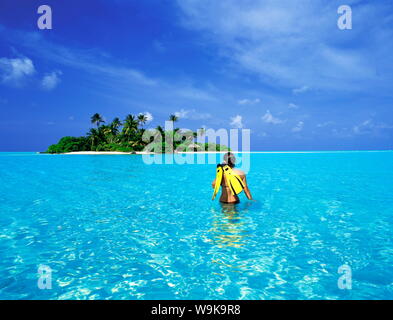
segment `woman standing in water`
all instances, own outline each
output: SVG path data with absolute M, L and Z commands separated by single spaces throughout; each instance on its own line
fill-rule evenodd
M 224 155 L 224 171 L 226 164 L 230 168 L 233 178 L 233 179 L 237 179 L 238 176 L 241 180 L 243 189 L 246 195 L 249 200 L 253 200 L 249 189 L 247 184 L 246 177 L 245 173 L 241 170 L 235 168 L 236 159 L 233 153 L 229 152 Z M 221 192 L 220 202 L 225 203 L 238 203 L 240 202 L 239 198 L 237 194 L 231 190 L 231 181 L 228 180 L 231 179 L 230 175 L 224 173 L 221 180 L 222 194 Z M 213 189 L 216 189 L 217 177 L 215 178 L 212 184 Z

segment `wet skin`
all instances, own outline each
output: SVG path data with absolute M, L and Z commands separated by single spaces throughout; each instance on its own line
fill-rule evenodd
M 237 195 L 233 195 L 231 192 L 229 185 L 226 179 L 225 175 L 224 174 L 221 184 L 222 190 L 220 200 L 220 202 L 225 203 L 236 203 L 240 202 L 239 198 Z M 245 186 L 244 191 L 246 195 L 249 200 L 253 200 L 249 189 L 247 184 L 246 177 L 245 173 L 243 171 L 233 168 L 233 172 L 239 176 L 242 180 Z M 215 178 L 212 184 L 213 189 L 215 188 L 216 180 Z

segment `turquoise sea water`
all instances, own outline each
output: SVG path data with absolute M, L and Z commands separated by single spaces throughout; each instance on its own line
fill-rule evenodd
M 339 152 L 335 153 L 252 154 L 248 182 L 256 202 L 249 202 L 241 195 L 242 202 L 233 208 L 211 201 L 211 183 L 215 174 L 215 165 L 146 165 L 138 155 L 42 155 L 30 153 L 0 153 L 0 299 L 393 299 L 393 152 Z M 39 290 L 37 268 L 42 264 L 52 268 L 52 289 Z M 338 267 L 348 264 L 352 270 L 352 290 L 338 289 Z

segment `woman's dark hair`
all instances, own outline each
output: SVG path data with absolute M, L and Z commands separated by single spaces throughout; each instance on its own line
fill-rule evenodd
M 224 161 L 228 166 L 232 168 L 235 167 L 236 159 L 233 153 L 229 152 L 224 155 Z

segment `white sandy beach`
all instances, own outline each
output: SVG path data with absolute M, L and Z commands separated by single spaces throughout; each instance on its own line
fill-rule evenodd
M 238 154 L 248 153 L 253 154 L 289 154 L 320 153 L 344 153 L 365 152 L 392 152 L 392 150 L 363 150 L 359 151 L 353 150 L 354 151 L 347 150 L 349 151 L 343 150 L 345 151 L 233 151 L 233 153 Z M 164 154 L 162 153 L 157 153 L 138 151 L 133 153 L 131 152 L 126 152 L 104 151 L 79 151 L 81 152 L 76 152 L 62 153 L 65 155 L 133 155 L 131 154 L 139 155 L 143 155 Z M 200 152 L 176 152 L 173 154 L 188 154 L 192 153 L 199 154 L 224 154 L 228 151 L 213 152 L 215 151 L 202 151 Z
M 62 153 L 65 155 L 127 155 L 134 154 L 139 155 L 154 154 L 156 153 L 139 151 L 133 153 L 131 152 L 127 152 L 107 151 L 78 151 L 80 152 L 76 152 Z M 208 151 L 204 151 L 202 152 L 175 152 L 175 154 L 184 154 L 195 153 L 199 154 L 222 153 L 227 153 L 226 151 L 218 152 Z M 156 154 L 160 154 L 162 153 L 158 153 Z
M 128 154 L 132 154 L 129 152 L 109 152 L 85 151 L 81 151 L 79 152 L 74 152 L 64 153 L 62 154 L 69 155 L 109 155 Z

